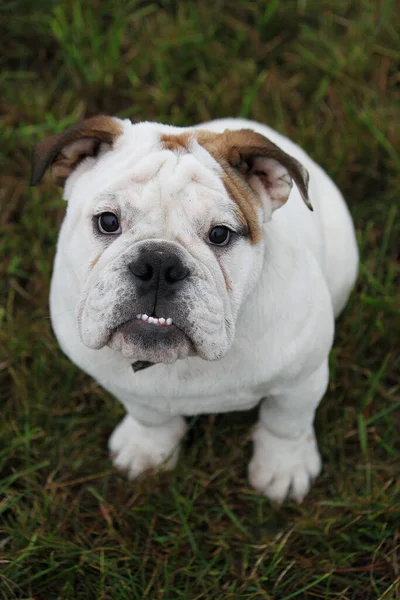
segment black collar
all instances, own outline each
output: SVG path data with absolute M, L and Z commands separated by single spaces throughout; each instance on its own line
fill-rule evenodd
M 147 368 L 153 365 L 154 363 L 147 361 L 137 361 L 131 365 L 133 369 L 134 372 L 138 372 L 139 371 Z

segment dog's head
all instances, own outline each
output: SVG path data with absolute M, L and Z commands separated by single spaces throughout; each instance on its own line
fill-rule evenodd
M 80 336 L 86 346 L 97 350 L 108 344 L 129 360 L 170 363 L 190 355 L 197 355 L 207 360 L 218 360 L 228 351 L 234 338 L 236 321 L 241 306 L 256 284 L 264 259 L 263 224 L 270 219 L 272 212 L 287 201 L 293 179 L 307 204 L 307 173 L 301 165 L 263 136 L 251 130 L 227 130 L 219 134 L 199 129 L 182 130 L 153 123 L 133 123 L 99 115 L 37 143 L 33 154 L 32 185 L 37 184 L 50 166 L 58 183 L 65 185 L 64 194 L 68 207 L 59 244 L 75 275 L 80 299 L 76 308 Z

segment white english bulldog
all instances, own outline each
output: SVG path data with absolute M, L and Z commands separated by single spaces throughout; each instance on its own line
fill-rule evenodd
M 354 227 L 343 197 L 325 172 L 297 145 L 264 125 L 240 119 L 224 119 L 185 129 L 149 122 L 134 123 L 112 117 L 96 116 L 38 143 L 33 154 L 32 186 L 39 183 L 48 167 L 63 186 L 68 208 L 59 236 L 50 296 L 52 325 L 65 355 L 123 403 L 128 413 L 112 434 L 109 445 L 115 465 L 134 478 L 150 467 L 172 469 L 177 461 L 179 443 L 186 431 L 184 416 L 249 409 L 260 403 L 260 418 L 253 435 L 254 453 L 249 466 L 249 481 L 256 490 L 279 503 L 287 497 L 301 502 L 322 467 L 313 427 L 314 413 L 328 386 L 328 357 L 334 334 L 334 319 L 344 307 L 357 276 L 358 256 Z

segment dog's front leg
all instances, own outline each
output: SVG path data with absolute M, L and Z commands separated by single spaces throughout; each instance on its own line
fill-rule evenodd
M 181 416 L 166 417 L 160 421 L 160 415 L 153 419 L 146 418 L 145 422 L 140 422 L 128 413 L 114 431 L 109 439 L 109 447 L 114 465 L 128 474 L 129 479 L 134 479 L 147 469 L 154 468 L 161 470 L 169 470 L 174 468 L 178 458 L 180 441 L 186 430 L 185 420 Z
M 283 386 L 276 392 L 262 402 L 260 410 L 260 419 L 253 434 L 254 452 L 249 468 L 249 480 L 252 486 L 267 497 L 281 503 L 287 497 L 301 502 L 309 490 L 313 479 L 318 475 L 321 469 L 321 460 L 318 450 L 313 424 L 315 411 L 326 390 L 329 376 L 327 360 L 310 376 L 291 385 Z

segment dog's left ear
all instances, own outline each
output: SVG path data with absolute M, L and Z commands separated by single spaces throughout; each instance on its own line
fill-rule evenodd
M 118 119 L 106 116 L 97 116 L 88 119 L 61 132 L 53 135 L 39 142 L 34 148 L 32 156 L 32 168 L 30 185 L 34 186 L 41 181 L 47 169 L 51 167 L 53 176 L 58 185 L 63 185 L 67 178 L 83 159 L 89 156 L 96 156 L 100 149 L 101 144 L 105 144 L 111 147 L 122 133 L 121 125 Z
M 226 130 L 221 134 L 215 134 L 205 131 L 198 134 L 200 143 L 218 160 L 228 176 L 232 174 L 231 168 L 240 173 L 247 183 L 259 196 L 264 201 L 267 197 L 273 209 L 281 207 L 287 200 L 294 181 L 297 186 L 303 200 L 309 209 L 313 211 L 308 195 L 308 184 L 309 176 L 307 170 L 294 158 L 286 153 L 264 136 L 252 130 L 244 129 L 240 130 Z

